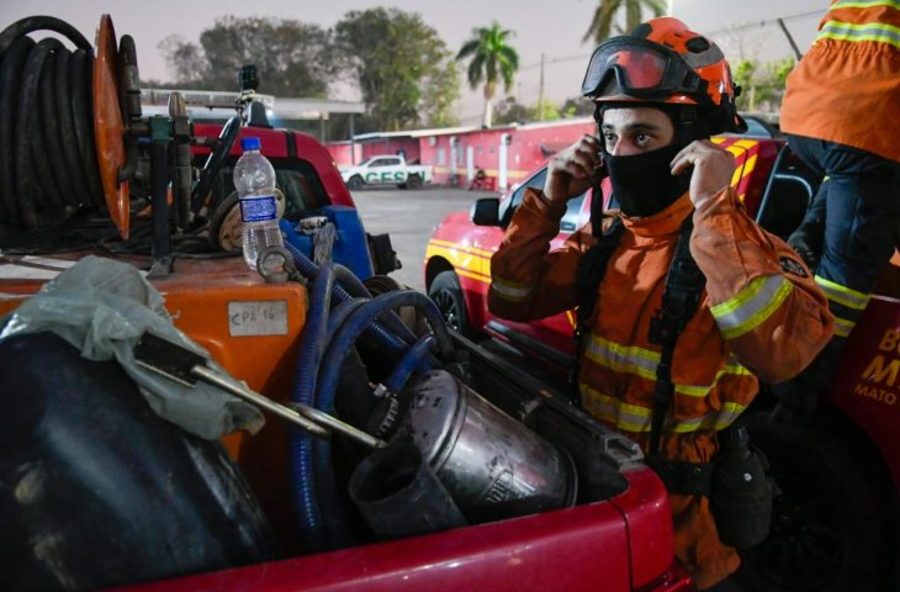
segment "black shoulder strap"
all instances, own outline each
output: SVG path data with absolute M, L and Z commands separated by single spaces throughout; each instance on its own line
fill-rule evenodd
M 624 230 L 624 226 L 620 218 L 616 217 L 606 232 L 594 230 L 595 234 L 599 234 L 599 241 L 585 253 L 580 260 L 576 273 L 575 285 L 578 298 L 577 321 L 576 332 L 581 331 L 591 318 L 597 302 L 597 290 L 604 277 L 609 260 L 621 240 Z M 601 227 L 601 218 L 597 218 L 596 226 Z
M 674 394 L 674 386 L 671 376 L 672 362 L 677 339 L 698 308 L 706 283 L 706 279 L 691 255 L 689 246 L 693 225 L 692 215 L 688 215 L 681 229 L 673 258 L 667 275 L 661 307 L 651 319 L 649 337 L 650 342 L 662 345 L 661 359 L 657 367 L 651 426 L 649 453 L 654 456 L 658 453 L 664 420 Z
M 599 184 L 595 184 L 591 204 L 591 213 L 592 235 L 598 238 L 598 242 L 585 253 L 580 260 L 576 273 L 575 285 L 578 301 L 575 330 L 576 346 L 576 357 L 568 375 L 572 401 L 577 404 L 580 399 L 577 386 L 584 336 L 597 304 L 598 289 L 612 255 L 619 243 L 624 232 L 624 226 L 620 218 L 616 217 L 608 229 L 604 232 L 602 226 L 603 217 L 602 213 L 603 199 Z

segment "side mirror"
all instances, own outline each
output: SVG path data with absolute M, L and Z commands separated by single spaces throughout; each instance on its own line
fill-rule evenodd
M 475 201 L 470 212 L 470 219 L 475 225 L 484 226 L 500 226 L 499 213 L 499 206 L 500 200 L 497 198 L 482 198 Z

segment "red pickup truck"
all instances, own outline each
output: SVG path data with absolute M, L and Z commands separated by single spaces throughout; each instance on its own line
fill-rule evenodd
M 338 475 L 310 489 L 317 504 L 337 508 L 324 516 L 325 525 L 346 521 L 350 535 L 339 541 L 309 536 L 295 513 L 297 499 L 307 495 L 291 478 L 298 456 L 290 449 L 288 425 L 273 417 L 259 433 L 230 432 L 221 441 L 198 438 L 155 414 L 129 375 L 113 360 L 86 359 L 57 333 L 19 333 L 25 322 L 14 315 L 51 281 L 91 253 L 107 257 L 93 269 L 128 269 L 91 292 L 84 283 L 68 298 L 89 307 L 112 300 L 121 279 L 146 270 L 175 326 L 199 344 L 232 376 L 275 402 L 288 403 L 298 386 L 298 368 L 307 357 L 308 330 L 319 302 L 310 275 L 270 283 L 221 250 L 233 250 L 237 238 L 234 208 L 229 206 L 229 168 L 239 153 L 233 142 L 239 134 L 257 136 L 275 168 L 289 229 L 303 216 L 330 217 L 336 227 L 332 254 L 363 279 L 375 269 L 351 197 L 327 151 L 314 138 L 287 130 L 247 126 L 224 133 L 218 125 L 189 125 L 174 100 L 170 114 L 146 119 L 134 108 L 123 123 L 123 84 L 136 81 L 133 43 L 118 44 L 107 16 L 101 22 L 91 97 L 104 149 L 77 153 L 103 173 L 106 192 L 66 211 L 65 226 L 34 229 L 5 218 L 0 229 L 0 409 L 8 427 L 0 432 L 0 589 L 258 590 L 383 590 L 400 591 L 517 590 L 641 592 L 688 592 L 694 585 L 676 562 L 668 494 L 635 445 L 573 407 L 563 395 L 513 366 L 494 350 L 457 337 L 445 370 L 485 396 L 520 433 L 536 434 L 551 446 L 567 476 L 563 503 L 498 518 L 469 520 L 466 526 L 385 541 L 377 537 L 347 498 L 346 477 L 360 455 L 334 436 L 335 447 L 314 470 Z M 45 16 L 17 22 L 0 35 L 4 66 L 0 97 L 18 96 L 20 85 L 8 84 L 6 64 L 28 62 L 29 81 L 38 82 L 40 66 L 78 61 L 79 84 L 90 72 L 85 66 L 90 44 L 65 23 Z M 376 400 L 369 384 L 392 381 L 396 352 L 375 348 L 359 338 L 357 365 L 319 364 L 313 372 L 339 369 L 357 385 L 336 385 L 337 403 L 327 410 L 348 421 Z M 522 472 L 488 472 L 487 501 L 498 504 L 518 502 L 507 493 L 540 472 L 524 462 Z M 33 104 L 70 109 L 53 94 L 61 85 L 41 84 L 42 100 L 17 102 L 27 111 Z M 75 56 L 55 40 L 36 43 L 27 36 L 45 26 L 78 46 Z M 0 201 L 45 206 L 38 191 L 12 194 L 0 183 Z M 19 135 L 25 156 L 42 155 L 31 144 L 58 131 L 49 126 L 33 138 Z M 364 306 L 375 303 L 348 280 L 347 303 Z M 441 334 L 441 316 L 422 294 L 402 294 L 434 311 L 433 333 Z M 129 295 L 129 309 L 145 309 L 132 303 L 151 292 L 142 284 Z M 215 164 L 191 186 L 212 147 Z M 89 327 L 98 332 L 117 317 L 109 315 Z M 121 242 L 111 220 L 132 235 Z M 73 232 L 73 243 L 57 242 L 60 234 Z M 462 452 L 478 452 L 477 438 Z M 203 206 L 190 217 L 187 206 Z M 409 368 L 417 381 L 425 372 Z M 192 402 L 195 390 L 180 398 Z
M 875 294 L 849 341 L 822 414 L 811 425 L 774 427 L 767 420 L 766 412 L 775 402 L 766 386 L 743 420 L 750 427 L 754 442 L 767 453 L 782 494 L 777 497 L 771 535 L 763 544 L 744 553 L 743 585 L 753 591 L 885 590 L 900 589 L 900 500 L 900 382 L 900 255 L 895 255 L 892 265 L 885 269 Z M 543 187 L 546 169 L 542 168 L 504 197 L 479 199 L 469 212 L 450 213 L 431 235 L 426 252 L 424 271 L 428 294 L 438 303 L 449 323 L 473 339 L 486 339 L 521 361 L 518 365 L 546 377 L 563 377 L 572 362 L 575 345 L 573 337 L 574 317 L 573 311 L 525 324 L 496 317 L 487 308 L 491 255 L 497 250 L 512 214 L 528 186 Z M 782 140 L 772 137 L 718 137 L 713 140 L 732 152 L 738 165 L 732 182 L 750 212 L 766 228 L 785 239 L 799 223 L 820 182 L 791 157 Z M 570 201 L 552 249 L 589 220 L 591 191 Z

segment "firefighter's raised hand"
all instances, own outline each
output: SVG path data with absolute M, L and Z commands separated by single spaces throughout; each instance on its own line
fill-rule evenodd
M 693 166 L 693 171 L 689 191 L 693 205 L 697 208 L 730 184 L 736 166 L 731 153 L 707 140 L 696 140 L 680 151 L 672 161 L 672 174 L 676 175 Z
M 601 147 L 599 140 L 593 136 L 585 134 L 578 142 L 557 154 L 550 162 L 543 192 L 546 198 L 551 202 L 562 203 L 585 192 L 597 179 L 603 161 L 599 154 Z

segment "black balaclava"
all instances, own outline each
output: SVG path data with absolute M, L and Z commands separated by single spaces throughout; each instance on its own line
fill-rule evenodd
M 652 216 L 668 207 L 688 190 L 692 171 L 688 170 L 676 176 L 671 175 L 671 162 L 679 151 L 695 139 L 707 136 L 698 124 L 695 109 L 661 104 L 648 105 L 626 104 L 607 104 L 597 109 L 595 116 L 601 124 L 604 109 L 625 107 L 648 106 L 659 109 L 668 115 L 674 125 L 675 137 L 670 145 L 648 152 L 625 156 L 614 156 L 606 152 L 604 143 L 603 156 L 613 189 L 613 195 L 625 215 L 640 217 Z

